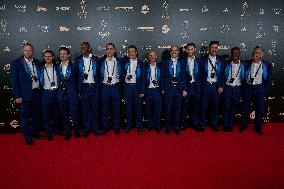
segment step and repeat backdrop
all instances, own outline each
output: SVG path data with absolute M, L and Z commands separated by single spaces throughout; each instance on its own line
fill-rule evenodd
M 93 53 L 102 56 L 105 51 L 105 45 L 109 42 L 115 43 L 119 57 L 126 55 L 128 45 L 134 44 L 138 47 L 140 59 L 145 60 L 149 51 L 153 49 L 158 51 L 160 61 L 173 43 L 180 46 L 193 41 L 197 46 L 197 55 L 201 56 L 207 52 L 207 46 L 210 40 L 220 40 L 219 54 L 225 57 L 229 56 L 231 47 L 237 46 L 242 50 L 241 59 L 247 59 L 251 57 L 252 50 L 257 44 L 265 49 L 265 59 L 273 62 L 273 86 L 267 102 L 267 108 L 265 122 L 284 121 L 284 36 L 283 29 L 284 19 L 283 15 L 284 7 L 284 0 L 263 1 L 205 0 L 201 1 L 185 0 L 95 0 L 54 0 L 50 1 L 38 0 L 22 1 L 16 0 L 0 1 L 0 126 L 0 132 L 13 132 L 19 129 L 18 114 L 18 108 L 12 97 L 9 80 L 10 74 L 10 62 L 20 56 L 22 43 L 29 42 L 34 45 L 36 58 L 42 60 L 42 53 L 46 48 L 57 52 L 60 46 L 65 46 L 71 48 L 71 54 L 73 61 L 80 53 L 80 44 L 84 41 L 90 42 Z M 252 111 L 250 117 L 254 119 L 254 112 Z

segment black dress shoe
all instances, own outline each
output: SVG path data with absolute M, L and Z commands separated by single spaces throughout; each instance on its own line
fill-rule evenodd
M 241 133 L 244 133 L 247 127 L 245 126 L 241 126 L 239 130 Z
M 53 140 L 53 136 L 51 135 L 47 135 L 47 139 L 48 141 L 52 141 Z
M 180 130 L 179 129 L 175 129 L 174 131 L 176 135 L 180 135 Z
M 100 135 L 98 131 L 94 132 L 93 133 L 95 137 L 96 135 L 96 137 Z
M 166 129 L 165 133 L 169 135 L 171 134 L 171 130 L 170 129 Z
M 199 126 L 198 128 L 198 132 L 205 132 L 205 126 L 203 125 L 204 126 Z
M 126 134 L 128 134 L 129 133 L 131 129 L 130 128 L 126 128 Z
M 215 132 L 219 132 L 220 130 L 221 129 L 217 126 L 212 126 L 212 128 Z
M 79 131 L 75 131 L 74 134 L 75 139 L 76 138 L 80 138 L 80 132 Z
M 108 131 L 109 130 L 103 130 L 101 133 L 101 135 L 107 135 Z
M 31 138 L 27 139 L 25 141 L 27 145 L 33 145 L 33 142 Z
M 140 135 L 144 134 L 143 133 L 143 129 L 142 128 L 138 128 L 137 130 L 137 134 Z
M 264 134 L 261 128 L 256 128 L 255 130 L 258 135 L 263 135 Z
M 39 134 L 35 134 L 37 135 L 33 135 L 32 138 L 34 138 L 42 140 L 46 138 L 46 136 Z
M 70 133 L 66 133 L 64 136 L 64 140 L 69 140 L 71 137 Z
M 160 128 L 158 128 L 157 127 L 156 132 L 160 134 L 161 133 L 162 133 Z
M 87 138 L 89 135 L 89 133 L 83 133 L 83 138 Z
M 115 135 L 119 135 L 120 133 L 120 129 L 115 129 L 114 131 Z
M 224 126 L 224 131 L 227 132 L 232 132 L 233 130 L 232 126 L 226 126 L 225 128 Z

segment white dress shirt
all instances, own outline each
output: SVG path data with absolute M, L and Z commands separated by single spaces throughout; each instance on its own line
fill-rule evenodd
M 67 74 L 68 62 L 70 61 L 65 61 L 67 62 L 61 62 L 62 73 L 65 78 Z
M 45 65 L 44 72 L 44 87 L 42 87 L 46 90 L 52 90 L 51 85 L 52 82 L 54 82 L 57 89 L 58 84 L 57 83 L 57 76 L 56 71 L 53 65 L 49 67 L 46 67 Z
M 93 70 L 92 66 L 93 66 L 91 59 L 93 55 L 91 54 L 90 53 L 88 57 L 84 57 L 83 55 L 84 67 L 83 69 L 84 73 L 88 74 L 88 78 L 85 80 L 84 78 L 83 83 L 89 83 L 87 84 L 95 83 L 95 81 L 93 75 Z
M 152 82 L 154 80 L 158 81 L 157 80 L 156 76 L 157 78 L 156 62 L 154 65 L 150 64 L 150 83 L 148 88 L 156 88 L 159 86 L 155 86 Z
M 32 81 L 32 89 L 36 89 L 39 88 L 39 78 L 36 67 L 37 66 L 33 65 L 32 60 L 27 60 L 29 59 L 24 58 L 26 63 L 27 63 L 28 66 L 30 70 Z M 37 77 L 37 81 L 34 80 L 33 76 L 36 76 Z
M 137 59 L 134 60 L 130 59 L 130 62 L 128 67 L 127 72 L 125 79 L 125 83 L 136 83 L 136 75 L 137 61 L 138 63 Z M 129 80 L 126 78 L 130 75 L 132 75 L 132 78 Z
M 194 73 L 194 68 L 195 56 L 191 57 L 192 58 L 188 57 L 188 65 L 187 65 L 189 69 L 189 72 L 192 77 L 191 83 L 195 82 Z
M 208 62 L 208 70 L 207 81 L 213 83 L 217 82 L 217 73 L 215 71 L 212 67 L 209 61 L 210 59 L 212 62 L 212 64 L 217 70 L 216 65 L 216 57 L 217 56 L 213 57 L 209 55 Z M 211 78 L 211 73 L 215 73 L 215 77 L 213 78 Z
M 116 58 L 112 58 L 112 60 L 110 60 L 107 58 L 104 63 L 105 68 L 104 71 L 104 78 L 103 83 L 106 84 L 112 85 L 117 83 L 119 82 L 118 73 L 117 61 Z M 111 83 L 107 83 L 108 79 L 108 77 L 111 77 L 112 78 Z
M 173 64 L 173 76 L 176 77 L 176 73 L 177 63 L 177 58 L 171 58 L 171 60 Z
M 248 80 L 251 78 L 252 78 L 256 77 L 255 78 L 252 84 L 255 85 L 262 84 L 262 63 L 261 61 L 258 63 L 252 63 L 251 68 L 249 75 Z M 257 74 L 255 77 L 256 72 Z M 258 69 L 258 73 L 257 71 Z
M 233 63 L 233 62 L 232 60 L 231 65 L 229 71 L 229 73 L 226 84 L 230 86 L 240 86 L 241 84 L 241 65 L 239 60 L 238 63 Z M 235 78 L 234 79 L 233 83 L 231 83 L 229 82 L 231 78 Z

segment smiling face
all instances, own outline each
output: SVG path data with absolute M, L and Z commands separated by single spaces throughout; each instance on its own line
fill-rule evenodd
M 82 44 L 81 45 L 81 53 L 84 54 L 82 55 L 86 57 L 89 56 L 90 52 L 90 46 L 88 44 L 84 43 Z
M 189 57 L 193 57 L 195 53 L 196 49 L 194 46 L 191 45 L 186 47 L 186 52 Z
M 214 57 L 217 55 L 218 49 L 218 44 L 211 44 L 209 47 L 209 54 Z
M 240 50 L 238 49 L 234 49 L 232 52 L 231 57 L 233 61 L 233 62 L 237 62 L 240 58 Z
M 108 58 L 110 58 L 114 57 L 114 55 L 116 51 L 115 47 L 111 44 L 108 44 L 106 47 L 106 53 Z
M 170 50 L 171 59 L 172 58 L 177 58 L 179 53 L 178 47 L 176 46 L 172 46 Z
M 51 54 L 53 53 L 45 52 L 43 56 L 43 58 L 47 65 L 48 64 L 52 64 L 54 59 L 54 56 Z
M 27 59 L 29 60 L 33 58 L 33 48 L 32 47 L 28 45 L 24 45 L 23 48 L 22 53 L 23 51 L 23 56 Z
M 256 63 L 260 62 L 262 59 L 264 54 L 261 48 L 255 48 L 252 55 L 253 61 Z
M 128 57 L 131 59 L 136 59 L 137 57 L 137 50 L 136 52 L 135 48 L 129 48 L 128 51 Z
M 151 51 L 148 56 L 148 58 L 151 64 L 154 64 L 157 60 L 157 53 L 155 51 Z

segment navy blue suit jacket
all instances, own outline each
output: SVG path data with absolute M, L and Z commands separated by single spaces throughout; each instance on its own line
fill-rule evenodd
M 55 68 L 58 75 L 57 76 L 59 86 L 59 90 L 61 88 L 61 84 L 64 83 L 65 83 L 65 88 L 67 93 L 70 94 L 70 93 L 74 94 L 78 94 L 78 78 L 76 74 L 76 65 L 69 61 L 68 64 L 66 72 L 66 77 L 63 76 L 61 64 L 59 61 L 55 66 Z M 60 95 L 59 93 L 59 97 L 60 99 Z
M 144 63 L 140 60 L 138 59 L 137 63 L 137 67 L 135 72 L 136 76 L 136 87 L 140 95 L 145 93 L 145 68 Z M 123 70 L 122 75 L 123 73 L 123 78 L 124 82 L 127 75 L 128 68 L 130 63 L 130 61 L 127 57 L 124 62 Z
M 151 71 L 150 68 L 150 64 L 149 62 L 145 62 L 145 88 L 147 89 L 149 86 L 151 81 L 150 80 Z M 162 83 L 161 74 L 162 70 L 161 69 L 161 63 L 157 63 L 156 66 L 156 80 L 158 84 L 160 91 L 161 89 L 161 85 L 162 85 L 161 81 Z
M 272 84 L 272 64 L 270 62 L 263 60 L 262 61 L 262 84 L 264 85 L 265 89 L 265 94 L 267 97 L 268 93 L 268 92 Z M 245 70 L 245 81 L 248 81 L 248 79 L 252 63 L 253 63 L 253 59 L 246 61 Z
M 241 67 L 239 73 L 239 74 L 241 78 L 241 83 L 243 84 L 245 77 L 245 70 L 246 62 L 242 60 L 240 60 L 240 63 Z M 232 60 L 230 60 L 226 62 L 225 67 L 225 76 L 224 74 L 225 83 L 226 83 L 229 76 L 230 76 L 230 72 L 231 64 Z
M 123 69 L 122 71 L 123 67 L 124 63 L 123 64 L 123 59 L 116 57 L 115 57 L 117 62 L 118 76 L 119 80 L 119 84 L 123 83 Z M 105 66 L 106 56 L 102 57 L 99 61 L 99 68 L 100 76 L 99 80 L 101 84 L 102 84 L 102 83 L 104 79 Z
M 195 91 L 198 93 L 200 93 L 200 74 L 201 66 L 200 59 L 199 59 L 195 57 L 194 66 L 193 75 L 194 73 L 194 78 L 195 82 L 194 83 Z M 190 89 L 191 87 L 190 78 L 190 72 L 188 64 L 188 57 L 186 57 L 183 64 L 184 76 L 184 80 L 186 88 L 187 88 L 187 92 L 191 93 Z
M 76 76 L 74 77 L 77 77 L 78 85 L 78 92 L 81 93 L 81 90 L 83 82 L 84 66 L 84 64 L 83 55 L 81 55 L 76 58 L 75 63 Z M 99 58 L 96 56 L 92 55 L 91 59 L 92 63 L 92 70 L 95 83 L 99 88 Z M 85 68 L 86 71 L 89 68 Z
M 14 98 L 21 98 L 25 101 L 29 101 L 31 99 L 32 89 L 32 76 L 31 71 L 28 66 L 23 56 L 15 60 L 11 63 L 11 75 L 10 79 Z M 38 77 L 40 76 L 40 61 L 36 59 L 33 59 L 33 62 L 37 71 Z
M 223 87 L 224 87 L 225 81 L 224 74 L 225 66 L 223 62 L 223 58 L 217 55 L 216 58 L 216 62 L 217 80 L 217 84 L 218 88 Z M 204 86 L 207 81 L 208 72 L 208 68 L 209 60 L 208 62 L 209 56 L 208 54 L 201 59 L 200 69 L 201 67 L 201 85 Z
M 163 91 L 167 91 L 172 85 L 173 72 L 173 68 L 171 67 L 172 63 L 170 59 L 163 61 L 162 65 L 161 84 L 161 90 Z M 178 60 L 176 74 L 177 79 L 177 83 L 179 91 L 181 92 L 185 90 L 186 90 L 186 88 L 184 84 L 184 71 L 182 68 L 183 64 L 183 60 L 179 59 Z

